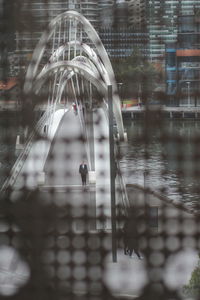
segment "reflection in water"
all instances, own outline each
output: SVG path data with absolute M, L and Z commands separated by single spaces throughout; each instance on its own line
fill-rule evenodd
M 120 146 L 123 156 L 121 160 L 121 167 L 126 183 L 135 183 L 144 186 L 144 170 L 148 171 L 145 177 L 145 185 L 155 190 L 162 190 L 164 194 L 173 199 L 177 199 L 188 204 L 195 204 L 197 207 L 200 202 L 199 200 L 200 188 L 200 133 L 200 121 L 191 121 L 187 120 L 183 121 L 175 121 L 165 120 L 162 124 L 158 122 L 147 124 L 142 121 L 126 122 L 125 125 L 128 137 L 128 144 L 123 144 Z M 16 159 L 15 144 L 17 135 L 21 133 L 20 118 L 15 112 L 5 113 L 5 111 L 0 119 L 0 184 L 2 184 Z
M 144 185 L 144 171 L 147 170 L 147 175 L 145 177 L 145 185 L 154 190 L 161 191 L 170 198 L 182 201 L 190 205 L 198 206 L 200 202 L 199 199 L 200 186 L 199 188 L 200 167 L 200 121 L 194 121 L 166 120 L 159 126 L 146 127 L 143 121 L 126 122 L 125 127 L 127 131 L 128 139 L 128 144 L 121 145 L 121 151 L 123 156 L 121 160 L 121 166 L 123 174 L 127 183 Z

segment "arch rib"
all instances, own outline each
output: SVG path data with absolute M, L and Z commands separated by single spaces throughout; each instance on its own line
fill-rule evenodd
M 87 65 L 80 62 L 72 61 L 64 61 L 60 62 L 56 62 L 52 64 L 41 72 L 40 73 L 37 77 L 34 84 L 34 89 L 38 94 L 43 84 L 47 79 L 50 74 L 54 72 L 62 71 L 66 70 L 75 72 L 74 73 L 74 74 L 78 74 L 83 77 L 90 81 L 95 85 L 99 92 L 107 98 L 107 87 L 105 83 L 101 80 L 99 79 L 98 75 L 93 72 Z
M 89 38 L 95 46 L 97 53 L 101 60 L 108 73 L 109 81 L 113 88 L 113 109 L 117 124 L 119 135 L 122 140 L 124 139 L 124 133 L 123 122 L 121 112 L 121 104 L 120 99 L 118 95 L 117 86 L 115 80 L 114 74 L 111 63 L 109 59 L 106 51 L 97 33 L 88 20 L 82 15 L 75 11 L 68 11 L 61 14 L 51 21 L 47 29 L 43 34 L 33 54 L 32 60 L 27 71 L 26 79 L 24 87 L 24 93 L 27 94 L 32 91 L 33 87 L 33 83 L 36 78 L 36 74 L 38 69 L 38 67 L 43 55 L 47 44 L 55 30 L 57 24 L 60 24 L 61 21 L 67 19 L 71 20 L 73 17 L 76 21 L 81 23 L 84 30 L 87 34 Z M 92 71 L 87 70 L 84 75 L 87 75 Z M 95 85 L 98 89 L 98 83 L 95 80 Z M 96 78 L 92 76 L 93 80 Z M 99 83 L 100 87 L 101 85 L 100 81 Z M 69 65 L 69 61 L 67 64 Z M 108 81 L 106 84 L 108 85 Z
M 88 45 L 79 41 L 71 41 L 66 44 L 59 47 L 52 55 L 49 60 L 50 63 L 55 62 L 55 60 L 59 59 L 68 48 L 72 46 L 73 47 L 75 47 L 75 43 L 77 48 L 77 49 L 82 50 L 89 58 L 94 64 L 103 78 L 107 85 L 109 85 L 111 84 L 110 79 L 106 70 L 100 59 L 98 57 L 93 49 Z

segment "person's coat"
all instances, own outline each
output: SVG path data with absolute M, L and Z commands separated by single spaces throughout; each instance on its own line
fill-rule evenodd
M 82 175 L 87 175 L 88 171 L 87 166 L 86 164 L 83 165 L 82 163 L 79 168 L 79 173 Z

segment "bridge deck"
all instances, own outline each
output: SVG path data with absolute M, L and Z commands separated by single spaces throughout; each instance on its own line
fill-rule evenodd
M 85 144 L 80 140 L 81 132 L 81 128 L 79 120 L 72 110 L 69 110 L 64 116 L 60 124 L 53 141 L 48 158 L 45 165 L 44 169 L 46 176 L 45 185 L 52 186 L 65 185 L 70 186 L 81 185 L 81 180 L 80 175 L 78 171 L 80 163 L 82 162 L 83 158 L 86 159 L 86 151 Z
M 87 183 L 86 187 L 82 186 L 81 178 L 79 172 L 79 166 L 83 159 L 87 162 L 86 148 L 84 142 L 80 139 L 82 130 L 78 116 L 70 109 L 64 116 L 59 126 L 55 136 L 44 168 L 45 174 L 45 185 L 41 188 L 41 192 L 47 194 L 51 199 L 51 191 L 53 187 L 53 197 L 60 207 L 70 204 L 79 207 L 86 204 L 90 206 L 90 215 L 94 221 L 96 214 L 96 206 L 95 187 Z M 90 229 L 95 229 L 95 222 L 93 221 L 89 224 Z M 78 224 L 75 228 L 78 229 Z

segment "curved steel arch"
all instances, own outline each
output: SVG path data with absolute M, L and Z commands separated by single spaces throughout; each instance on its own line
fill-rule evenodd
M 88 54 L 87 55 L 94 64 L 99 71 L 101 75 L 104 79 L 107 85 L 109 85 L 111 84 L 110 79 L 106 70 L 104 66 L 98 57 L 95 51 L 88 45 L 79 41 L 73 41 L 66 43 L 66 44 L 59 47 L 52 55 L 49 60 L 51 64 L 53 62 L 61 56 L 69 47 L 70 46 L 78 48 L 79 50 L 81 49 L 84 53 Z
M 63 92 L 68 80 L 70 80 L 75 74 L 75 72 L 70 70 L 70 72 L 67 68 L 62 75 L 61 78 L 59 86 L 59 91 L 57 97 L 56 102 L 59 102 L 61 98 Z M 83 56 L 76 56 L 72 61 L 72 62 L 76 62 L 78 63 L 79 61 L 82 62 L 82 69 L 83 71 L 85 66 L 91 70 L 92 71 L 92 76 L 96 78 L 100 78 L 98 76 L 99 74 L 94 66 L 92 66 L 92 69 L 90 69 L 91 66 L 91 62 L 87 57 Z M 46 66 L 38 76 L 38 81 L 42 80 L 41 85 L 42 85 L 46 78 L 43 79 L 41 78 L 45 76 L 41 73 L 47 71 L 47 75 L 52 71 L 49 69 L 47 70 L 47 64 Z M 53 65 L 50 66 L 53 68 Z M 58 69 L 59 71 L 59 66 Z M 104 94 L 103 96 L 105 97 Z
M 75 72 L 74 73 L 74 74 L 78 74 L 94 84 L 100 93 L 106 97 L 107 99 L 107 87 L 105 83 L 101 80 L 99 78 L 87 65 L 80 62 L 72 61 L 62 61 L 60 62 L 56 62 L 52 64 L 48 67 L 42 71 L 40 73 L 37 77 L 34 83 L 34 89 L 38 94 L 43 84 L 47 79 L 49 75 L 50 74 L 54 72 L 62 71 L 66 70 Z
M 28 68 L 24 88 L 24 93 L 27 94 L 33 89 L 33 82 L 36 77 L 37 70 L 40 62 L 44 53 L 46 46 L 52 35 L 57 23 L 65 19 L 71 19 L 73 18 L 82 24 L 83 28 L 87 34 L 90 39 L 94 44 L 97 52 L 108 72 L 109 79 L 111 84 L 113 88 L 113 103 L 114 101 L 113 109 L 117 124 L 119 135 L 122 140 L 124 139 L 124 132 L 122 116 L 121 111 L 121 104 L 119 96 L 118 97 L 117 87 L 113 70 L 109 59 L 106 51 L 97 33 L 88 20 L 82 15 L 75 11 L 68 11 L 61 14 L 51 21 L 47 29 L 43 34 L 33 54 L 32 60 Z

